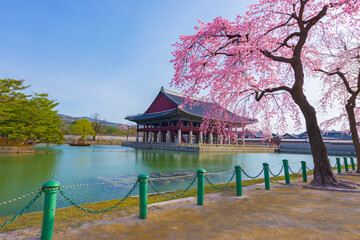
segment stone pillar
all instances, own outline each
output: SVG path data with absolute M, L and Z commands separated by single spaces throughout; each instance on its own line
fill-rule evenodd
M 136 142 L 139 142 L 139 132 L 136 132 Z
M 208 139 L 209 144 L 213 144 L 213 134 L 211 131 L 208 135 L 209 141 Z
M 203 133 L 201 132 L 199 132 L 199 137 L 198 141 L 201 145 L 203 142 Z
M 189 143 L 192 144 L 193 142 L 193 131 L 189 131 Z
M 243 124 L 242 127 L 242 145 L 245 145 L 245 124 Z
M 219 134 L 219 142 L 220 140 L 219 144 L 222 145 L 223 143 L 223 138 L 222 134 Z
M 181 131 L 179 128 L 178 133 L 178 143 L 181 143 Z
M 162 133 L 160 130 L 157 135 L 157 142 L 160 143 L 161 143 Z
M 153 138 L 152 140 L 153 135 L 152 137 L 152 133 L 150 130 L 149 135 L 148 142 L 151 143 L 152 143 L 152 142 Z
M 168 130 L 166 134 L 166 143 L 170 143 L 170 131 Z
M 229 134 L 228 136 L 228 143 L 230 146 L 231 142 L 231 138 Z

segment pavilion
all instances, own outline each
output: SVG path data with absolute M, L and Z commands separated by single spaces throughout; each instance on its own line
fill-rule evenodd
M 203 101 L 197 98 L 192 98 L 192 103 L 191 104 L 185 101 L 185 96 L 181 94 L 168 90 L 166 90 L 162 87 L 160 91 L 145 113 L 128 116 L 124 119 L 138 123 L 137 124 L 137 129 L 136 142 L 151 143 L 194 143 L 223 144 L 225 140 L 230 145 L 230 136 L 223 136 L 214 130 L 208 131 L 205 135 L 200 129 L 200 127 L 204 117 L 212 119 L 211 115 L 206 114 L 208 109 L 215 107 L 215 103 Z M 245 126 L 255 122 L 258 120 L 237 116 L 229 111 L 225 110 L 225 111 L 231 118 L 232 126 L 236 126 L 241 127 L 243 132 Z M 228 121 L 230 120 L 220 119 L 214 116 L 213 118 L 219 121 Z

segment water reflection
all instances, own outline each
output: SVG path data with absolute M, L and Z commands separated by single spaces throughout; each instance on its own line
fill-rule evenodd
M 137 163 L 146 166 L 153 171 L 161 169 L 166 170 L 195 170 L 199 168 L 203 168 L 209 170 L 220 170 L 232 168 L 235 160 L 236 160 L 236 154 L 202 153 L 187 152 L 165 151 L 143 150 L 135 150 L 135 159 Z
M 55 174 L 57 170 L 57 157 L 56 153 L 38 153 L 34 154 L 30 154 L 22 155 L 24 154 L 10 155 L 0 155 L 0 202 L 24 195 L 42 187 L 43 183 L 50 179 L 54 179 Z M 9 208 L 10 204 L 1 206 L 0 211 L 0 215 L 6 215 L 11 213 L 11 207 Z M 25 204 L 23 203 L 30 200 L 29 198 L 17 202 Z

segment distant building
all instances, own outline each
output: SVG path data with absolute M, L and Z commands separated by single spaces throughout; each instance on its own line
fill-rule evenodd
M 283 135 L 282 134 L 281 138 L 286 139 L 297 139 L 300 137 L 294 134 L 291 134 L 287 133 Z
M 323 140 L 352 140 L 352 136 L 350 132 L 338 131 L 333 130 L 329 131 L 327 131 L 321 130 L 321 132 Z M 296 135 L 287 133 L 281 136 L 282 139 L 308 139 L 308 135 L 307 132 L 303 132 L 303 133 Z
M 219 106 L 214 103 L 205 101 L 195 98 L 192 99 L 192 104 L 188 103 L 185 103 L 185 97 L 181 94 L 162 88 L 154 100 L 145 112 L 141 114 L 128 116 L 124 119 L 135 122 L 137 125 L 137 142 L 143 142 L 150 143 L 154 142 L 161 143 L 198 143 L 221 144 L 227 141 L 230 143 L 230 137 L 222 135 L 214 130 L 208 131 L 206 135 L 199 129 L 205 117 L 226 123 L 230 120 L 220 118 L 214 115 L 207 115 L 207 109 Z M 235 115 L 229 111 L 225 110 L 224 111 L 231 119 L 232 126 L 241 127 L 244 131 L 244 127 L 257 121 L 258 120 L 243 117 Z

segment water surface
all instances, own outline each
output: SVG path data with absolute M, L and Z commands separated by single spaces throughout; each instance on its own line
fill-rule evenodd
M 0 203 L 23 195 L 40 188 L 48 180 L 58 180 L 62 186 L 78 184 L 107 182 L 111 181 L 136 179 L 139 174 L 145 173 L 153 177 L 159 177 L 194 173 L 195 169 L 202 168 L 209 172 L 221 172 L 231 170 L 237 165 L 241 165 L 248 174 L 255 176 L 261 171 L 263 162 L 269 163 L 272 171 L 276 173 L 281 169 L 282 159 L 288 159 L 291 168 L 295 171 L 300 170 L 300 161 L 306 161 L 309 167 L 313 167 L 311 155 L 302 154 L 266 153 L 198 153 L 152 150 L 142 150 L 118 146 L 71 147 L 67 145 L 46 147 L 42 146 L 36 147 L 36 154 L 0 154 Z M 134 184 L 131 182 L 63 189 L 75 202 L 80 203 L 103 201 L 123 197 Z M 174 180 L 158 180 L 154 182 L 160 191 L 182 189 L 190 183 L 193 178 L 187 177 Z M 0 206 L 0 216 L 15 214 L 32 199 L 34 195 L 12 203 Z M 208 175 L 211 180 L 218 183 L 227 181 L 232 173 L 218 175 Z M 43 196 L 33 207 L 29 211 L 42 211 Z M 59 193 L 57 200 L 57 207 L 69 206 Z M 332 166 L 335 161 L 335 157 L 330 157 Z M 138 195 L 138 190 L 136 189 L 133 195 Z M 244 175 L 242 179 L 249 179 Z

